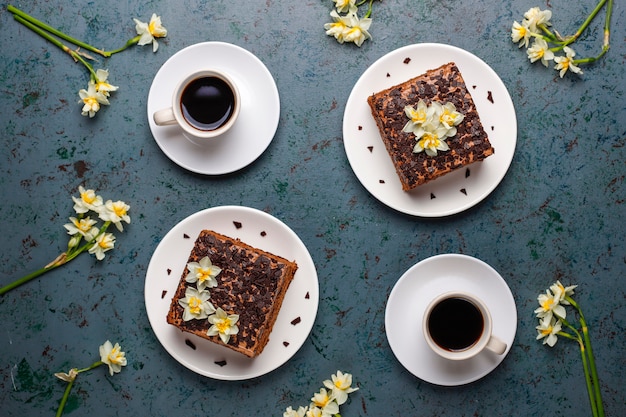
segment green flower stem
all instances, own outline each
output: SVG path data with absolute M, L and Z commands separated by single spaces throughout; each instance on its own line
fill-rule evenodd
M 605 4 L 608 1 L 612 4 L 612 0 L 604 0 L 600 0 L 592 12 L 583 23 L 575 33 L 570 37 L 565 40 L 564 45 L 568 45 L 577 40 L 580 36 L 586 29 L 596 16 Z M 612 6 L 607 9 L 607 16 L 610 20 L 610 14 L 612 10 Z
M 39 28 L 71 43 L 82 48 L 101 55 L 107 57 L 106 52 L 94 47 L 91 45 L 74 38 L 56 29 L 18 9 L 11 5 L 8 5 L 7 10 L 13 14 L 16 19 L 21 22 L 26 21 Z M 22 19 L 18 20 L 17 17 Z
M 69 381 L 64 392 L 64 394 L 60 402 L 59 407 L 55 416 L 57 417 L 61 417 L 68 399 L 75 379 Z M 77 374 L 88 371 L 104 364 L 104 362 L 98 361 L 93 363 L 93 364 L 86 368 L 76 370 Z
M 92 77 L 95 79 L 96 75 L 95 71 L 91 65 L 76 51 L 72 50 L 57 39 L 52 36 L 47 32 L 43 30 L 37 26 L 17 15 L 14 15 L 15 20 L 32 30 L 59 48 L 63 51 L 69 54 L 74 60 L 82 63 L 89 71 Z
M 99 236 L 106 232 L 111 223 L 110 221 L 106 221 L 100 229 L 97 235 L 92 239 L 88 241 L 80 247 L 76 246 L 61 254 L 53 261 L 44 267 L 37 270 L 5 286 L 0 288 L 0 297 L 11 290 L 28 282 L 40 276 L 49 271 L 67 263 L 77 257 L 77 256 L 91 247 Z
M 112 55 L 123 51 L 129 47 L 135 45 L 140 41 L 141 35 L 139 35 L 127 41 L 125 45 L 120 48 L 113 50 L 104 52 L 105 56 L 110 56 Z

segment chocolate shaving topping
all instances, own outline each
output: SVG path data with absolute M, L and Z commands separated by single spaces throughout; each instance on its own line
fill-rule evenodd
M 301 318 L 299 317 L 297 317 L 291 321 L 291 324 L 295 326 L 296 325 L 300 323 L 301 322 Z
M 411 60 L 408 56 L 407 58 L 405 58 L 403 62 L 404 64 L 408 64 Z
M 435 199 L 436 197 L 432 192 L 430 195 L 430 199 Z
M 494 103 L 493 97 L 492 96 L 492 92 L 490 91 L 488 91 L 487 99 L 492 103 Z
M 196 348 L 195 344 L 188 339 L 185 339 L 185 344 L 191 348 L 191 349 L 196 350 Z
M 388 74 L 387 72 L 386 77 L 389 78 L 390 76 L 389 72 Z
M 283 344 L 286 348 L 287 347 L 289 346 L 289 342 L 285 341 L 284 340 Z
M 373 146 L 368 146 L 367 148 L 370 152 L 371 154 L 373 151 Z
M 240 229 L 242 227 L 242 223 L 237 221 L 233 221 L 234 226 L 238 229 Z
M 263 237 L 264 237 L 268 234 L 264 231 L 263 231 L 259 234 Z
M 167 270 L 167 274 L 170 275 L 172 271 L 169 267 Z
M 471 169 L 467 168 L 465 174 L 465 178 L 468 178 L 470 175 L 470 170 Z
M 214 363 L 219 366 L 222 367 L 226 365 L 227 365 L 227 361 L 226 360 L 222 360 L 220 361 L 215 361 Z
M 459 189 L 461 190 L 459 191 L 465 195 L 467 195 L 467 192 L 465 188 L 461 188 L 463 189 Z
M 183 234 L 183 238 L 185 239 L 189 239 L 191 237 L 189 235 L 185 234 Z
M 363 127 L 359 125 L 358 128 L 359 131 L 363 129 Z
M 310 295 L 308 291 L 305 296 L 305 299 L 310 299 Z
M 167 293 L 166 289 L 165 291 L 164 289 L 162 292 L 161 298 L 163 299 Z

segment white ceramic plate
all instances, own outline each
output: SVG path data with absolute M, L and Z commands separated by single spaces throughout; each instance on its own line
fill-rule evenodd
M 150 128 L 154 138 L 160 148 L 173 162 L 186 169 L 200 174 L 215 175 L 230 173 L 245 167 L 257 159 L 271 143 L 278 125 L 280 112 L 280 103 L 278 91 L 272 75 L 263 63 L 253 54 L 239 46 L 220 42 L 206 42 L 189 46 L 179 51 L 166 61 L 156 74 L 150 89 L 148 97 L 147 111 Z M 220 137 L 207 140 L 201 140 L 186 136 L 178 125 L 164 126 L 157 126 L 153 119 L 153 113 L 161 109 L 171 107 L 173 92 L 179 81 L 191 73 L 201 69 L 215 69 L 228 73 L 239 88 L 241 97 L 241 110 L 235 125 L 226 133 Z
M 511 291 L 502 277 L 489 265 L 475 258 L 459 254 L 444 254 L 425 259 L 407 270 L 397 282 L 391 292 L 386 306 L 385 325 L 388 341 L 397 359 L 412 374 L 423 380 L 437 385 L 450 386 L 466 384 L 482 378 L 496 368 L 504 359 L 510 349 L 515 337 L 517 325 L 517 311 Z M 493 334 L 508 345 L 504 355 L 497 355 L 489 351 L 483 351 L 473 358 L 463 361 L 453 361 L 442 358 L 429 348 L 422 333 L 422 322 L 425 310 L 432 299 L 439 295 L 451 291 L 465 291 L 473 294 L 485 302 L 491 313 L 493 322 Z
M 438 217 L 454 214 L 470 208 L 488 196 L 500 182 L 508 170 L 514 154 L 517 136 L 517 126 L 515 110 L 507 89 L 496 73 L 484 62 L 469 52 L 452 46 L 440 44 L 416 44 L 403 47 L 389 53 L 378 60 L 364 72 L 353 88 L 346 105 L 343 126 L 344 145 L 350 165 L 362 185 L 376 198 L 390 207 L 407 214 L 425 217 Z M 475 103 L 483 125 L 495 150 L 494 154 L 483 161 L 469 165 L 469 174 L 466 169 L 460 169 L 420 186 L 409 192 L 403 191 L 398 177 L 380 136 L 367 101 L 368 96 L 422 74 L 449 62 L 455 62 L 462 74 Z
M 243 380 L 263 375 L 279 367 L 287 361 L 299 350 L 311 331 L 317 312 L 319 300 L 319 290 L 317 274 L 313 261 L 305 245 L 289 227 L 269 214 L 252 208 L 237 206 L 221 206 L 204 210 L 187 217 L 168 232 L 155 250 L 147 270 L 145 285 L 145 302 L 148 317 L 153 330 L 163 347 L 180 363 L 196 373 L 220 380 Z M 233 238 L 238 238 L 253 246 L 297 262 L 298 269 L 288 289 L 268 343 L 260 355 L 251 359 L 239 353 L 191 334 L 182 332 L 166 322 L 172 296 L 175 292 L 196 238 L 202 229 L 209 229 Z

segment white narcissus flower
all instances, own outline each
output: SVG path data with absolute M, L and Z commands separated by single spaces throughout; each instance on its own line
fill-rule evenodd
M 329 13 L 333 20 L 333 22 L 324 24 L 324 28 L 327 35 L 332 36 L 340 43 L 344 43 L 344 36 L 348 29 L 348 25 L 350 22 L 348 17 L 339 15 L 336 10 L 333 10 Z
M 578 285 L 574 285 L 565 287 L 557 280 L 550 288 L 553 294 L 559 295 L 559 302 L 562 304 L 569 305 L 570 303 L 565 298 L 574 294 L 574 290 Z
M 562 49 L 566 55 L 554 57 L 555 69 L 560 71 L 560 77 L 562 78 L 568 70 L 574 73 L 580 74 L 584 73 L 580 68 L 575 65 L 574 56 L 576 55 L 573 49 L 567 46 Z
M 413 150 L 414 153 L 419 153 L 423 151 L 429 156 L 436 156 L 438 151 L 448 151 L 449 147 L 445 140 L 447 130 L 445 127 L 441 126 L 435 128 L 430 124 L 421 138 L 419 138 Z
M 122 352 L 119 344 L 117 342 L 114 346 L 108 339 L 104 344 L 100 346 L 99 351 L 101 358 L 101 362 L 109 366 L 110 375 L 121 372 L 121 367 L 127 365 L 127 360 L 125 356 L 125 352 Z
M 521 24 L 516 21 L 514 21 L 511 31 L 511 38 L 514 43 L 518 43 L 518 47 L 520 48 L 523 46 L 527 48 L 530 40 L 531 34 L 529 28 L 525 24 Z
M 136 26 L 136 31 L 140 38 L 138 42 L 140 46 L 152 43 L 153 47 L 153 52 L 156 52 L 158 48 L 158 43 L 156 38 L 167 37 L 167 31 L 162 25 L 161 18 L 153 13 L 149 23 L 145 23 L 138 20 L 139 19 L 134 19 Z
M 110 92 L 118 90 L 119 87 L 111 85 L 107 80 L 109 75 L 108 70 L 98 69 L 96 72 L 96 79 L 95 81 L 96 91 L 101 93 L 108 97 L 110 94 Z
M 66 382 L 71 382 L 75 380 L 78 374 L 77 369 L 75 368 L 71 368 L 68 373 L 60 372 L 53 375 Z
M 290 405 L 283 414 L 283 417 L 305 417 L 308 410 L 308 407 L 304 407 L 300 406 L 297 410 L 294 410 Z
M 208 291 L 199 291 L 192 287 L 188 287 L 185 292 L 185 298 L 179 300 L 179 304 L 184 308 L 183 319 L 185 322 L 194 319 L 207 319 L 209 314 L 213 314 L 216 310 L 212 303 L 209 302 L 210 294 Z
M 548 344 L 551 348 L 555 345 L 558 339 L 557 334 L 561 331 L 562 325 L 560 320 L 557 320 L 553 317 L 544 317 L 540 322 L 539 326 L 536 327 L 538 334 L 536 338 L 538 340 L 543 339 L 543 344 Z
M 347 30 L 344 35 L 344 41 L 349 42 L 353 42 L 360 47 L 366 39 L 373 39 L 368 31 L 372 23 L 372 19 L 368 17 L 368 18 L 359 19 L 357 15 L 356 8 L 352 8 L 348 14 L 349 24 Z
M 105 252 L 106 252 L 114 248 L 115 238 L 114 234 L 108 233 L 101 233 L 96 239 L 93 245 L 89 248 L 88 252 L 95 255 L 97 260 L 102 260 L 105 256 Z
M 98 209 L 103 203 L 103 198 L 97 195 L 93 189 L 86 190 L 83 186 L 79 186 L 79 190 L 80 198 L 72 197 L 72 199 L 75 203 L 73 208 L 77 214 L 82 214 L 86 213 L 91 210 L 94 211 L 98 211 Z
M 187 264 L 188 273 L 186 277 L 186 282 L 193 283 L 197 283 L 197 288 L 200 292 L 206 288 L 216 287 L 218 284 L 216 279 L 217 275 L 221 272 L 221 268 L 213 264 L 207 255 L 198 262 L 191 262 Z
M 68 230 L 68 234 L 73 236 L 78 234 L 91 240 L 95 235 L 92 229 L 95 229 L 97 235 L 97 229 L 93 227 L 97 222 L 89 217 L 78 219 L 74 217 L 70 217 L 69 220 L 72 222 L 63 226 Z
M 550 26 L 551 24 L 549 20 L 551 19 L 552 13 L 550 10 L 542 10 L 538 7 L 534 7 L 525 12 L 524 16 L 529 28 L 533 32 L 538 32 L 538 26 L 544 25 L 545 26 Z
M 336 10 L 341 13 L 349 11 L 349 10 L 355 6 L 356 0 L 334 0 Z
M 345 374 L 338 370 L 337 373 L 331 376 L 331 380 L 327 380 L 323 381 L 325 387 L 331 390 L 331 395 L 336 401 L 338 405 L 342 405 L 347 401 L 348 395 L 353 392 L 359 389 L 351 387 L 352 383 L 352 375 L 349 373 L 345 373 Z
M 109 221 L 114 224 L 119 231 L 123 231 L 123 226 L 121 222 L 123 221 L 129 224 L 131 220 L 127 210 L 131 209 L 129 205 L 122 201 L 118 201 L 114 202 L 112 200 L 108 200 L 104 205 L 100 207 L 98 211 L 100 219 L 104 221 Z
M 433 102 L 431 105 L 435 110 L 434 114 L 438 114 L 438 120 L 441 125 L 446 129 L 446 137 L 451 137 L 456 135 L 457 130 L 455 126 L 459 125 L 464 119 L 464 115 L 456 111 L 456 108 L 453 103 L 448 102 L 444 104 L 437 102 Z
M 534 311 L 538 318 L 543 318 L 550 319 L 554 313 L 556 315 L 560 318 L 566 318 L 566 311 L 564 307 L 560 304 L 560 294 L 552 294 L 550 290 L 546 290 L 546 294 L 540 294 L 537 299 L 540 306 Z
M 420 137 L 424 134 L 425 130 L 424 126 L 432 122 L 434 111 L 433 107 L 428 107 L 422 99 L 420 99 L 416 107 L 410 106 L 406 106 L 404 109 L 405 114 L 409 119 L 403 128 L 403 132 L 412 132 L 418 137 Z
M 533 63 L 537 61 L 537 60 L 541 60 L 541 62 L 544 66 L 548 67 L 548 61 L 553 60 L 554 58 L 554 54 L 549 48 L 547 43 L 544 39 L 538 38 L 533 42 L 530 48 L 528 48 L 527 52 L 529 60 Z
M 222 308 L 218 307 L 215 313 L 207 318 L 212 325 L 207 332 L 207 336 L 216 336 L 218 334 L 223 343 L 228 343 L 231 335 L 236 335 L 239 331 L 238 327 L 236 324 L 239 319 L 239 315 L 234 314 L 228 315 Z
M 81 115 L 86 116 L 88 115 L 91 119 L 99 110 L 101 105 L 108 105 L 110 104 L 106 96 L 101 92 L 97 91 L 95 83 L 92 81 L 90 81 L 87 90 L 83 89 L 79 90 L 79 95 L 80 99 L 79 103 L 83 103 Z
M 326 416 L 327 415 L 332 416 L 339 413 L 339 408 L 338 404 L 331 395 L 325 388 L 321 388 L 319 392 L 314 394 L 314 395 L 311 399 L 312 405 L 321 409 L 322 415 Z

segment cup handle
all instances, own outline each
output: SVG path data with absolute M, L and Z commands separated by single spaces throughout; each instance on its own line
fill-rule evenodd
M 495 336 L 491 336 L 486 346 L 486 348 L 498 355 L 501 355 L 506 351 L 507 345 L 496 337 Z
M 177 123 L 172 108 L 167 108 L 155 112 L 153 115 L 153 119 L 156 125 L 162 126 L 167 125 L 172 125 Z

